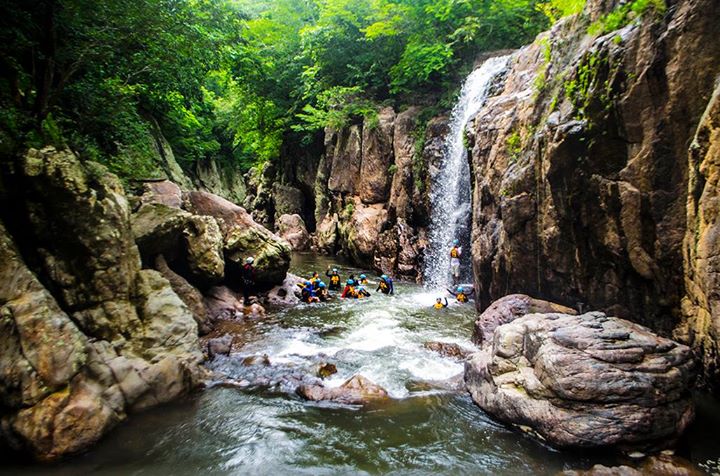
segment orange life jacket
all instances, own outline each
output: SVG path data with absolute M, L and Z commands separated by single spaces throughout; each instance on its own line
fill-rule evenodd
M 451 250 L 450 254 L 452 258 L 458 258 L 459 256 L 459 251 L 457 247 L 453 247 Z

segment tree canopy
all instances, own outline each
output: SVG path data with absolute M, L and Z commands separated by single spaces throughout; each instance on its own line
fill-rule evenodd
M 464 74 L 482 51 L 517 47 L 532 40 L 566 4 L 578 0 L 305 0 L 30 0 L 4 3 L 0 7 L 1 74 L 0 87 L 0 148 L 5 155 L 20 147 L 50 142 L 68 145 L 86 157 L 105 163 L 126 179 L 154 174 L 152 129 L 158 124 L 184 168 L 211 158 L 245 168 L 257 163 L 277 158 L 286 141 L 301 143 L 326 126 L 339 127 L 359 118 L 373 116 L 380 105 L 424 104 L 448 108 Z

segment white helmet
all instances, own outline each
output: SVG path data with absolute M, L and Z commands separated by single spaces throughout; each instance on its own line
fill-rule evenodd
M 246 259 L 246 263 L 251 264 L 254 262 L 254 258 L 253 257 L 249 257 L 247 258 Z

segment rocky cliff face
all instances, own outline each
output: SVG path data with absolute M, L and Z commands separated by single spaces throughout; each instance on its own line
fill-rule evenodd
M 664 15 L 651 10 L 619 30 L 602 35 L 588 35 L 588 22 L 600 19 L 616 2 L 589 2 L 585 16 L 564 21 L 515 54 L 501 92 L 488 100 L 469 129 L 472 145 L 472 169 L 474 174 L 473 261 L 480 309 L 506 294 L 520 292 L 557 301 L 570 306 L 597 309 L 647 325 L 667 336 L 681 321 L 680 304 L 688 284 L 683 337 L 705 355 L 708 371 L 717 360 L 717 317 L 712 310 L 713 202 L 712 159 L 718 157 L 714 144 L 715 114 L 709 106 L 720 69 L 720 8 L 714 0 L 681 0 L 670 2 Z M 688 159 L 688 148 L 706 108 L 706 115 Z M 683 238 L 685 238 L 687 278 L 683 280 Z
M 211 321 L 231 307 L 244 311 L 232 287 L 239 263 L 250 254 L 256 255 L 260 287 L 283 283 L 289 262 L 289 247 L 285 242 L 252 221 L 247 211 L 207 191 L 182 194 L 179 187 L 169 182 L 148 184 L 146 194 L 131 207 L 119 180 L 98 164 L 80 161 L 73 153 L 48 148 L 30 151 L 0 170 L 0 348 L 0 443 L 49 460 L 87 448 L 131 412 L 166 402 L 190 390 L 199 382 L 201 355 L 197 331 L 207 331 Z M 222 294 L 225 298 L 219 302 L 212 297 Z

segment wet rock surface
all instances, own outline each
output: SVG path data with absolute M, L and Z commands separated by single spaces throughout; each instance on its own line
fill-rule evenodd
M 321 384 L 309 385 L 305 384 L 298 386 L 297 393 L 303 398 L 313 401 L 327 401 L 351 405 L 362 405 L 376 401 L 381 401 L 389 399 L 387 391 L 361 375 L 356 375 L 338 387 L 326 387 Z
M 429 341 L 422 345 L 427 349 L 438 353 L 441 355 L 462 360 L 469 356 L 474 351 L 466 349 L 455 343 Z
M 487 412 L 502 421 L 525 429 L 550 444 L 559 447 L 649 447 L 666 445 L 679 437 L 693 418 L 693 405 L 690 394 L 695 375 L 695 365 L 688 347 L 658 336 L 638 324 L 596 312 L 580 315 L 554 314 L 529 314 L 495 329 L 492 341 L 466 363 L 465 380 L 473 400 Z

